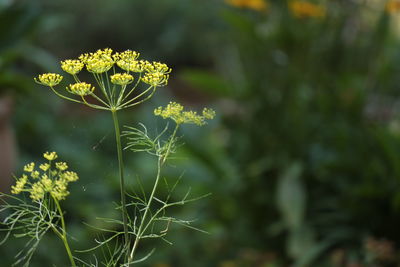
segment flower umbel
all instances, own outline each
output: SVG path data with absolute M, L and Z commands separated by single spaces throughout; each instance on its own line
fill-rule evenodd
M 205 124 L 207 119 L 213 119 L 215 116 L 215 111 L 211 109 L 204 108 L 201 115 L 197 114 L 197 112 L 193 111 L 182 111 L 185 109 L 182 105 L 175 102 L 170 102 L 165 108 L 159 107 L 153 111 L 156 116 L 160 116 L 165 119 L 169 118 L 173 120 L 178 124 L 188 123 L 189 124 L 195 124 L 201 126 Z
M 57 152 L 52 152 L 48 153 L 50 152 L 45 152 L 43 155 L 44 158 L 50 161 L 54 160 L 58 157 L 56 153 Z
M 40 84 L 51 87 L 57 85 L 62 81 L 63 77 L 61 75 L 53 73 L 45 73 L 47 74 L 42 74 L 38 76 L 38 80 L 37 78 L 34 78 L 35 81 Z
M 136 60 L 139 56 L 140 55 L 138 52 L 130 50 L 126 50 L 126 51 L 119 53 L 118 52 L 113 55 L 113 57 L 115 60 L 117 65 L 122 69 L 126 71 L 138 72 L 136 71 L 137 69 L 138 61 Z
M 127 73 L 119 73 L 115 74 L 110 77 L 113 84 L 122 85 L 126 85 L 132 83 L 134 79 L 133 76 Z
M 74 75 L 78 73 L 83 69 L 84 65 L 80 60 L 72 59 L 74 60 L 68 59 L 67 60 L 61 61 L 61 68 L 66 72 L 72 75 Z
M 36 180 L 32 182 L 26 173 L 16 180 L 16 184 L 12 188 L 11 192 L 14 194 L 19 194 L 22 192 L 28 192 L 32 200 L 39 201 L 43 199 L 47 193 L 48 193 L 58 201 L 66 198 L 69 194 L 67 188 L 69 183 L 79 180 L 77 173 L 70 171 L 65 171 L 68 169 L 68 165 L 64 162 L 59 162 L 55 163 L 56 169 L 52 169 L 52 161 L 56 159 L 59 156 L 54 152 L 47 152 L 42 155 L 45 159 L 50 161 L 50 163 L 39 164 L 39 171 L 34 169 L 35 167 L 35 163 L 28 164 L 24 167 L 24 171 L 31 174 L 31 178 Z
M 82 54 L 79 58 L 86 66 L 87 70 L 90 72 L 98 74 L 103 73 L 107 71 L 114 65 L 114 61 L 112 55 L 112 50 L 108 48 L 102 50 L 100 49 L 98 50 L 94 53 L 90 53 Z
M 150 85 L 155 87 L 159 86 L 163 86 L 167 85 L 169 77 L 169 75 L 168 74 L 164 74 L 161 72 L 155 72 L 153 73 L 145 73 L 144 77 L 142 79 L 143 82 Z
M 81 96 L 84 96 L 92 94 L 95 88 L 90 84 L 83 82 L 79 82 L 81 83 L 76 83 L 68 86 L 66 90 L 73 94 Z
M 24 171 L 27 172 L 33 172 L 35 165 L 35 163 L 33 162 L 30 163 L 24 166 Z
M 150 62 L 146 60 L 138 60 L 139 53 L 135 51 L 129 50 L 114 53 L 109 47 L 105 49 L 100 49 L 95 52 L 81 54 L 78 59 L 69 59 L 61 61 L 61 67 L 64 71 L 73 76 L 76 83 L 66 87 L 67 92 L 80 97 L 78 98 L 70 97 L 52 87 L 59 84 L 63 77 L 58 74 L 51 73 L 39 75 L 35 81 L 43 85 L 50 86 L 53 92 L 61 98 L 88 106 L 92 108 L 103 110 L 116 111 L 134 106 L 150 99 L 159 87 L 167 85 L 171 69 L 166 64 L 159 62 Z M 95 87 L 88 83 L 81 81 L 78 75 L 84 67 L 92 74 L 98 89 L 94 92 Z M 134 82 L 133 72 L 139 73 L 136 81 L 130 89 L 125 86 Z M 117 66 L 126 72 L 124 73 L 116 73 Z M 89 101 L 83 97 L 88 95 L 92 96 Z M 134 90 L 139 87 L 143 87 L 139 90 Z M 135 96 L 134 92 L 138 92 Z M 121 87 L 114 86 L 121 85 Z

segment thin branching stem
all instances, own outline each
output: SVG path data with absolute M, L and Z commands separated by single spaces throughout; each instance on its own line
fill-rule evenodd
M 151 194 L 147 204 L 145 208 L 144 214 L 139 226 L 135 240 L 134 244 L 129 257 L 129 261 L 132 261 L 133 259 L 140 240 L 143 236 L 147 228 L 147 226 L 145 225 L 149 225 L 153 219 L 153 216 L 148 223 L 149 224 L 146 224 L 146 219 L 150 210 L 150 209 L 153 199 L 155 199 L 155 193 L 159 183 L 161 175 L 161 170 L 171 150 L 172 143 L 173 143 L 179 127 L 179 124 L 177 124 L 171 137 L 169 141 L 168 146 L 166 151 L 164 155 L 159 155 L 157 165 L 157 174 Z

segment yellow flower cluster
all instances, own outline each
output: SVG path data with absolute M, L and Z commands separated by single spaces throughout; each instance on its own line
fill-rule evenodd
M 111 81 L 114 84 L 121 85 L 125 85 L 129 84 L 133 82 L 134 78 L 133 76 L 127 73 L 117 73 L 111 76 L 110 75 Z
M 137 58 L 138 58 L 140 54 L 138 52 L 130 50 L 126 50 L 126 51 L 119 53 L 118 52 L 113 55 L 113 57 L 117 65 L 122 69 L 126 71 L 136 72 L 140 72 L 141 71 L 137 71 L 138 63 Z
M 69 59 L 67 60 L 61 61 L 61 68 L 66 72 L 72 75 L 74 75 L 78 73 L 83 69 L 84 65 L 80 60 L 74 59 L 73 60 Z
M 19 194 L 22 192 L 28 192 L 32 200 L 39 201 L 43 199 L 48 192 L 57 201 L 65 199 L 69 194 L 67 188 L 69 183 L 79 180 L 77 173 L 70 171 L 65 171 L 69 168 L 66 162 L 55 162 L 55 169 L 52 169 L 52 163 L 59 156 L 54 152 L 49 153 L 47 152 L 42 156 L 50 162 L 42 164 L 39 167 L 42 171 L 35 170 L 35 163 L 30 163 L 24 166 L 25 173 L 19 178 L 17 179 L 16 184 L 11 187 L 11 192 L 14 194 Z
M 324 6 L 315 4 L 307 1 L 302 1 L 294 0 L 289 3 L 289 8 L 294 16 L 300 18 L 305 18 L 310 17 L 321 18 L 325 17 L 326 13 L 326 10 Z
M 83 82 L 79 82 L 81 83 L 77 83 L 69 85 L 70 86 L 66 88 L 68 92 L 69 92 L 76 95 L 83 96 L 84 96 L 92 94 L 95 88 L 90 84 Z
M 51 87 L 57 85 L 62 81 L 63 77 L 61 75 L 53 73 L 45 73 L 47 74 L 42 74 L 38 76 L 38 80 L 37 78 L 33 78 L 36 82 L 45 86 L 49 86 Z
M 172 70 L 166 64 L 158 62 L 154 62 L 151 64 L 149 64 L 145 66 L 145 70 L 147 71 L 142 79 L 143 82 L 155 87 L 159 86 L 163 86 L 167 85 L 169 77 L 169 74 Z
M 156 73 L 145 73 L 144 77 L 142 77 L 142 81 L 145 83 L 155 87 L 159 86 L 163 86 L 167 85 L 169 77 L 169 75 L 167 74 L 163 74 L 159 72 L 154 72 Z
M 153 111 L 156 116 L 160 116 L 165 119 L 169 118 L 175 121 L 175 123 L 180 124 L 187 123 L 191 124 L 195 124 L 201 126 L 205 124 L 207 119 L 213 119 L 215 116 L 215 111 L 211 109 L 204 108 L 201 115 L 197 114 L 197 112 L 193 111 L 182 111 L 185 109 L 182 105 L 175 102 L 170 102 L 165 108 L 159 107 Z
M 267 11 L 268 9 L 268 4 L 266 1 L 262 0 L 225 0 L 226 3 L 232 6 L 240 8 L 244 8 L 251 9 L 257 11 Z
M 79 60 L 85 64 L 88 71 L 96 74 L 103 73 L 109 70 L 114 64 L 114 60 L 112 54 L 112 50 L 108 48 L 104 49 L 100 49 L 98 50 L 94 53 L 86 53 L 79 56 Z
M 172 71 L 166 64 L 159 62 L 153 62 L 153 63 L 146 66 L 146 71 L 150 73 L 157 73 L 164 74 L 168 74 Z
M 100 49 L 95 52 L 82 54 L 76 59 L 68 59 L 61 62 L 61 68 L 66 72 L 74 76 L 76 83 L 66 87 L 67 92 L 80 96 L 93 95 L 101 104 L 97 105 L 70 98 L 60 93 L 53 88 L 54 93 L 63 98 L 72 101 L 82 103 L 95 108 L 104 109 L 110 109 L 115 103 L 108 103 L 113 101 L 114 95 L 109 96 L 107 92 L 116 91 L 111 88 L 105 88 L 111 83 L 124 86 L 133 82 L 135 78 L 131 72 L 140 73 L 135 87 L 141 82 L 150 85 L 151 90 L 161 86 L 167 85 L 171 69 L 166 64 L 158 62 L 150 62 L 146 60 L 137 60 L 140 54 L 136 51 L 128 50 L 121 52 L 114 52 L 109 48 Z M 98 86 L 105 95 L 106 99 L 93 94 L 95 88 L 90 84 L 80 81 L 76 75 L 81 71 L 84 67 L 95 76 Z M 42 74 L 34 80 L 43 85 L 53 87 L 61 82 L 63 76 L 53 73 Z M 124 94 L 128 95 L 133 89 L 127 93 L 124 88 L 118 92 L 123 96 Z M 117 66 L 126 72 L 124 73 L 116 73 L 115 67 Z M 124 107 L 124 103 L 118 102 L 119 108 Z M 132 100 L 117 96 L 120 99 L 126 100 L 127 102 Z M 113 74 L 106 74 L 113 67 Z M 105 81 L 102 75 L 104 72 L 107 76 Z
M 396 13 L 400 11 L 400 1 L 398 0 L 391 0 L 386 3 L 386 7 L 385 8 L 387 13 L 392 14 Z

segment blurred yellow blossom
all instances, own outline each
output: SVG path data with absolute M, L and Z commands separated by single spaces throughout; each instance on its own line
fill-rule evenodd
M 37 181 L 33 183 L 25 173 L 16 180 L 16 184 L 11 187 L 11 193 L 15 194 L 19 194 L 22 192 L 28 192 L 32 200 L 39 201 L 43 199 L 46 193 L 48 193 L 55 199 L 59 201 L 65 199 L 69 194 L 67 187 L 70 182 L 77 181 L 79 178 L 76 172 L 68 171 L 64 171 L 69 168 L 66 162 L 59 162 L 55 163 L 56 170 L 52 170 L 52 161 L 57 158 L 57 154 L 54 152 L 47 152 L 42 155 L 43 157 L 51 162 L 49 163 L 40 164 L 38 168 L 42 170 L 41 172 L 34 170 L 35 166 L 33 162 L 24 166 L 24 172 L 31 173 L 31 177 Z
M 45 152 L 43 155 L 45 159 L 49 160 L 50 161 L 51 161 L 57 158 L 59 156 L 55 153 L 57 152 L 52 152 L 48 153 L 50 152 Z
M 24 166 L 24 171 L 27 172 L 33 172 L 35 165 L 36 164 L 32 162 Z
M 296 0 L 289 2 L 289 8 L 292 13 L 295 17 L 302 18 L 313 17 L 317 18 L 321 18 L 325 17 L 326 13 L 326 9 L 324 6 L 316 4 L 306 1 L 299 1 Z
M 391 0 L 386 3 L 386 12 L 388 12 L 390 14 L 396 13 L 400 11 L 400 1 L 398 0 Z
M 244 8 L 251 9 L 257 11 L 267 11 L 269 6 L 267 2 L 264 0 L 225 0 L 226 3 L 232 6 L 240 8 Z

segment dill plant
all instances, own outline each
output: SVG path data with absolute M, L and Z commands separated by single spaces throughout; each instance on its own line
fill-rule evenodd
M 75 83 L 68 85 L 63 92 L 56 88 L 63 79 L 62 75 L 54 73 L 41 74 L 34 80 L 40 84 L 49 87 L 57 95 L 66 100 L 85 105 L 92 108 L 111 112 L 115 132 L 120 188 L 120 204 L 117 208 L 121 210 L 121 220 L 115 219 L 102 219 L 106 222 L 121 225 L 122 231 L 111 229 L 97 229 L 105 232 L 104 240 L 96 240 L 98 244 L 94 247 L 80 252 L 85 253 L 101 248 L 107 254 L 102 262 L 88 263 L 74 256 L 68 244 L 65 223 L 59 201 L 64 199 L 69 193 L 66 189 L 66 183 L 63 190 L 56 190 L 61 178 L 51 182 L 52 188 L 46 188 L 47 179 L 42 176 L 41 180 L 28 190 L 33 201 L 39 205 L 34 207 L 23 199 L 14 196 L 10 197 L 22 203 L 16 206 L 4 201 L 3 209 L 15 210 L 4 222 L 10 231 L 16 229 L 16 224 L 20 216 L 34 216 L 32 220 L 27 219 L 19 229 L 31 229 L 36 221 L 44 221 L 42 225 L 35 230 L 28 231 L 28 235 L 35 234 L 37 240 L 51 228 L 60 237 L 64 244 L 72 266 L 77 266 L 76 261 L 85 266 L 129 266 L 145 260 L 152 254 L 153 250 L 140 260 L 135 258 L 140 241 L 158 237 L 170 244 L 166 237 L 170 224 L 174 223 L 196 230 L 203 231 L 191 225 L 191 221 L 178 219 L 167 215 L 166 210 L 172 207 L 186 204 L 207 196 L 190 197 L 190 188 L 180 201 L 171 202 L 171 197 L 181 177 L 171 186 L 165 178 L 164 182 L 168 190 L 168 196 L 164 199 L 157 197 L 156 193 L 162 178 L 162 170 L 168 160 L 178 147 L 179 141 L 178 132 L 181 124 L 194 124 L 200 126 L 205 125 L 207 120 L 212 119 L 215 115 L 214 111 L 206 108 L 199 114 L 194 111 L 185 111 L 183 106 L 175 102 L 171 102 L 165 107 L 159 107 L 154 110 L 154 115 L 172 120 L 175 126 L 170 132 L 168 122 L 163 131 L 156 136 L 150 136 L 146 127 L 141 123 L 139 128 L 127 126 L 122 133 L 118 117 L 118 111 L 138 105 L 150 99 L 159 87 L 167 85 L 171 69 L 164 63 L 139 60 L 139 53 L 130 50 L 114 53 L 110 48 L 80 55 L 77 59 L 68 59 L 61 62 L 61 68 L 73 78 Z M 125 183 L 123 150 L 121 137 L 125 136 L 127 143 L 124 149 L 134 152 L 146 152 L 156 157 L 157 161 L 155 168 L 157 172 L 151 192 L 147 194 L 139 184 L 141 193 L 127 191 Z M 50 170 L 52 160 L 58 156 L 54 153 L 49 153 L 45 157 L 55 156 L 47 165 L 40 165 L 40 168 L 47 166 L 48 178 L 59 176 L 69 183 L 67 172 L 57 174 Z M 18 179 L 11 193 L 17 194 L 25 190 L 25 185 L 31 185 L 25 175 Z M 85 81 L 81 81 L 78 75 L 84 68 L 91 74 L 96 85 Z M 30 249 L 23 259 L 28 263 L 35 249 Z M 46 220 L 34 217 L 43 213 L 44 208 L 46 212 Z M 34 172 L 32 165 L 26 165 L 25 170 L 31 171 L 31 177 Z M 64 163 L 55 163 L 56 169 L 64 168 Z M 46 198 L 42 195 L 48 192 L 50 197 Z M 34 187 L 39 183 L 41 190 Z M 31 247 L 36 248 L 38 241 Z M 21 210 L 27 213 L 20 215 Z M 61 228 L 56 225 L 61 222 Z M 44 199 L 52 202 L 46 203 Z
M 29 266 L 30 261 L 36 249 L 44 235 L 51 230 L 60 238 L 63 243 L 69 258 L 71 266 L 76 266 L 68 240 L 66 226 L 64 219 L 64 213 L 59 202 L 63 200 L 69 195 L 68 187 L 69 183 L 77 181 L 79 177 L 77 173 L 69 170 L 66 162 L 55 162 L 58 156 L 54 151 L 50 153 L 46 152 L 43 156 L 48 161 L 39 165 L 33 162 L 24 166 L 24 174 L 20 177 L 16 179 L 16 183 L 11 189 L 12 195 L 0 194 L 1 198 L 0 212 L 5 212 L 9 214 L 2 222 L 6 227 L 7 233 L 2 242 L 3 244 L 12 232 L 17 237 L 28 237 L 31 239 L 26 244 L 25 248 L 18 253 L 15 265 L 21 263 L 25 266 Z M 29 195 L 30 201 L 25 197 L 20 195 Z

